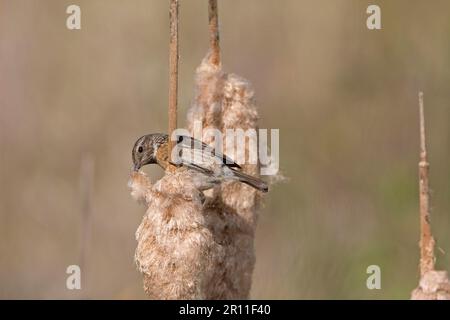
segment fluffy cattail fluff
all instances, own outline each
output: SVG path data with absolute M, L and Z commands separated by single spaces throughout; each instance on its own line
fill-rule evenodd
M 413 290 L 411 298 L 413 300 L 450 300 L 450 282 L 448 278 L 448 274 L 446 271 L 442 271 L 430 270 L 423 275 L 420 280 L 419 285 L 416 289 Z
M 208 228 L 206 220 L 202 212 L 202 203 L 200 192 L 196 189 L 188 172 L 183 170 L 178 170 L 174 173 L 168 173 L 153 186 L 143 172 L 133 173 L 130 183 L 133 195 L 137 200 L 145 202 L 149 207 L 136 233 L 138 244 L 135 254 L 135 260 L 144 277 L 144 288 L 149 297 L 156 299 L 207 299 L 206 290 L 214 260 L 221 254 L 221 248 L 214 241 L 212 232 Z
M 226 243 L 225 249 L 226 253 L 224 262 L 215 270 L 217 274 L 215 278 L 217 283 L 215 288 L 214 297 L 223 299 L 248 298 L 251 285 L 251 279 L 255 262 L 254 249 L 254 236 L 257 220 L 257 215 L 261 194 L 253 188 L 238 182 L 227 182 L 215 188 L 209 195 L 211 204 L 205 208 L 205 212 L 209 218 L 216 234 L 220 237 L 222 243 Z M 207 127 L 221 130 L 224 138 L 226 129 L 258 129 L 258 115 L 254 100 L 254 92 L 249 81 L 237 75 L 224 73 L 219 65 L 212 64 L 209 53 L 196 70 L 196 95 L 188 115 L 189 130 L 193 131 L 195 121 L 201 121 L 204 136 L 202 140 L 206 143 L 213 145 L 213 137 L 205 135 Z M 238 163 L 243 167 L 242 171 L 256 178 L 259 174 L 259 165 Z M 227 150 L 226 141 L 222 141 L 225 154 L 233 154 L 233 150 Z M 244 155 L 249 153 L 248 143 Z
M 258 115 L 254 100 L 254 92 L 249 81 L 237 75 L 224 73 L 220 67 L 210 62 L 210 55 L 208 54 L 197 69 L 196 74 L 196 96 L 188 114 L 189 131 L 193 131 L 194 122 L 201 121 L 204 135 L 202 141 L 214 145 L 214 138 L 206 134 L 208 128 L 215 128 L 221 130 L 224 138 L 226 129 L 235 129 L 239 128 L 245 130 L 258 128 Z M 225 204 L 238 210 L 239 214 L 252 226 L 256 227 L 256 215 L 260 194 L 252 188 L 238 182 L 228 182 L 216 188 L 213 198 L 220 198 Z M 259 174 L 259 165 L 238 163 L 242 166 L 244 172 L 256 178 Z M 233 150 L 228 150 L 225 142 L 223 140 L 224 154 L 233 154 Z M 247 143 L 244 155 L 249 153 Z
M 135 255 L 136 264 L 144 277 L 144 289 L 152 299 L 248 299 L 255 260 L 254 251 L 254 238 L 260 194 L 255 189 L 238 182 L 226 182 L 203 195 L 192 172 L 181 168 L 172 173 L 166 172 L 165 176 L 153 185 L 143 172 L 133 173 L 129 183 L 134 198 L 147 204 L 148 208 L 136 233 L 138 244 Z M 211 64 L 208 55 L 196 71 L 196 94 L 189 115 L 189 123 L 192 130 L 193 121 L 202 121 L 203 128 L 217 128 L 221 130 L 239 128 L 245 129 L 256 128 L 258 116 L 253 99 L 253 92 L 248 81 L 238 76 L 222 73 L 220 66 Z M 254 176 L 258 176 L 258 165 L 243 165 L 243 172 Z

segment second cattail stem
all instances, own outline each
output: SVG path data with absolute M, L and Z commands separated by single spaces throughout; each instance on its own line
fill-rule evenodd
M 179 7 L 178 0 L 170 0 L 169 18 L 170 22 L 169 63 L 169 106 L 168 110 L 169 124 L 168 129 L 169 137 L 171 137 L 172 133 L 177 127 L 177 118 L 178 86 L 178 15 Z M 171 155 L 171 151 L 173 148 L 174 142 L 170 139 L 169 140 L 169 156 Z M 173 171 L 175 167 L 170 165 L 168 170 Z

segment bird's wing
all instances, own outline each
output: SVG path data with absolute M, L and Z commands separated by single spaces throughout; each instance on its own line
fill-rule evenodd
M 203 164 L 207 164 L 208 167 L 212 163 L 225 165 L 229 167 L 236 168 L 242 168 L 230 158 L 224 155 L 205 143 L 201 141 L 188 136 L 178 136 L 177 144 L 182 150 L 182 158 L 188 163 L 190 159 L 193 164 L 200 166 Z

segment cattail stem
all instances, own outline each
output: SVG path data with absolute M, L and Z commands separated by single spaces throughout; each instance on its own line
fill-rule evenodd
M 168 133 L 170 138 L 172 133 L 177 127 L 177 113 L 178 91 L 178 21 L 178 15 L 179 7 L 178 0 L 170 0 L 169 18 L 170 22 L 170 30 L 169 53 L 169 96 L 168 113 L 169 120 Z M 173 148 L 174 142 L 169 139 L 169 156 L 171 155 L 171 151 Z M 171 172 L 176 168 L 172 165 L 168 167 Z
M 209 0 L 208 12 L 209 20 L 210 45 L 211 51 L 210 61 L 213 65 L 218 66 L 220 65 L 220 53 L 219 32 L 218 11 L 217 0 Z
M 429 201 L 429 164 L 427 160 L 426 142 L 425 127 L 424 112 L 423 93 L 419 92 L 420 129 L 420 151 L 419 174 L 419 185 L 420 217 L 420 227 L 421 231 L 420 240 L 420 272 L 422 277 L 428 271 L 434 270 L 435 259 L 434 254 L 434 248 L 435 242 L 431 233 Z

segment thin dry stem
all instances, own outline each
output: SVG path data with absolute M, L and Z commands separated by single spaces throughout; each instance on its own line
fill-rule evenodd
M 429 182 L 428 178 L 429 172 L 429 164 L 427 159 L 426 142 L 423 93 L 419 91 L 419 106 L 420 128 L 420 151 L 419 174 L 419 190 L 420 212 L 420 225 L 421 229 L 420 238 L 420 279 L 418 287 L 412 291 L 411 299 L 416 300 L 450 300 L 450 283 L 448 277 L 448 273 L 444 271 L 435 270 L 435 261 L 434 250 L 435 242 L 431 232 L 430 220 L 429 197 Z
M 421 252 L 420 265 L 420 272 L 422 277 L 428 271 L 434 270 L 435 259 L 434 254 L 434 248 L 435 242 L 431 232 L 429 202 L 429 181 L 428 177 L 429 169 L 429 164 L 427 160 L 425 127 L 424 112 L 423 93 L 420 91 L 419 96 L 420 122 L 420 157 L 419 168 L 420 212 L 420 224 L 421 228 L 420 245 Z
M 220 51 L 219 32 L 218 11 L 217 0 L 209 0 L 208 12 L 209 16 L 209 22 L 210 44 L 211 51 L 210 60 L 211 63 L 216 66 L 220 65 Z
M 179 7 L 178 0 L 170 0 L 170 8 L 169 12 L 170 28 L 169 57 L 169 105 L 168 109 L 169 113 L 169 122 L 168 131 L 170 137 L 172 133 L 177 127 L 177 122 L 178 78 L 178 15 Z M 172 150 L 174 142 L 169 139 L 169 150 Z M 175 166 L 169 165 L 168 170 L 173 172 L 175 170 Z
M 90 153 L 84 153 L 81 160 L 80 179 L 81 207 L 82 219 L 82 230 L 80 250 L 80 267 L 82 272 L 86 273 L 86 264 L 91 233 L 92 222 L 93 204 L 92 206 L 93 198 L 94 172 L 94 159 Z

